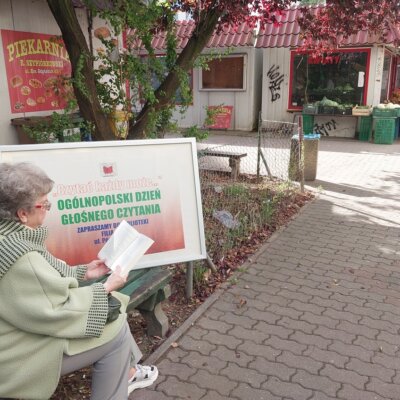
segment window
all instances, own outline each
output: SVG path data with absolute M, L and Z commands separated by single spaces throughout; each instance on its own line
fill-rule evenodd
M 304 104 L 319 101 L 325 97 L 338 103 L 344 105 L 364 105 L 366 100 L 367 84 L 370 52 L 369 48 L 360 50 L 345 50 L 330 54 L 313 57 L 307 54 L 302 54 L 292 51 L 291 58 L 291 67 L 289 97 L 289 109 L 301 109 Z
M 239 56 L 232 56 L 219 59 L 215 59 L 208 63 L 209 70 L 203 69 L 201 71 L 201 89 L 206 90 L 245 90 L 245 58 L 244 54 Z

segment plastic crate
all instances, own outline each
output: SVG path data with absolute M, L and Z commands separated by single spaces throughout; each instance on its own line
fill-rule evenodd
M 396 123 L 396 118 L 375 118 L 374 139 L 374 144 L 392 144 L 394 140 Z
M 370 116 L 362 116 L 361 118 L 360 116 L 359 135 L 359 140 L 362 141 L 370 141 L 371 137 L 372 127 L 372 117 Z
M 321 106 L 321 104 L 318 108 L 318 114 L 329 114 L 331 115 L 336 113 L 337 107 L 331 106 Z
M 337 107 L 335 110 L 335 114 L 340 115 L 352 115 L 352 107 Z
M 397 111 L 396 109 L 378 108 L 374 107 L 373 110 L 372 114 L 374 117 L 387 118 L 393 118 L 397 117 Z
M 356 106 L 352 108 L 352 115 L 357 116 L 367 116 L 371 115 L 372 111 L 372 107 L 365 108 L 361 108 L 358 106 Z
M 303 114 L 302 116 L 302 120 L 303 134 L 309 134 L 313 133 L 314 121 L 314 115 Z

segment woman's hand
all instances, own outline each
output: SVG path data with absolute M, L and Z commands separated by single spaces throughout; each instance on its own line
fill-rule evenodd
M 85 279 L 88 280 L 99 278 L 103 276 L 108 273 L 111 270 L 105 265 L 103 260 L 94 260 L 87 264 L 87 270 L 85 275 Z
M 108 278 L 104 284 L 104 287 L 107 293 L 109 293 L 114 290 L 116 290 L 124 286 L 127 281 L 127 274 L 123 274 L 121 273 L 121 269 L 118 265 L 115 270 Z

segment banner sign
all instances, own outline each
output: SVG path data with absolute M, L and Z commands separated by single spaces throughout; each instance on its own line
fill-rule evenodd
M 214 116 L 214 122 L 213 124 L 208 126 L 208 128 L 213 129 L 229 129 L 231 124 L 231 119 L 233 108 L 233 106 L 208 106 L 208 109 L 213 110 L 218 109 L 218 113 Z
M 125 220 L 138 231 L 151 238 L 155 242 L 138 264 L 142 266 L 153 266 L 204 259 L 206 255 L 196 147 L 194 139 L 162 139 L 156 140 L 66 143 L 35 145 L 0 146 L 0 162 L 31 162 L 43 169 L 56 184 L 48 197 L 53 206 L 46 216 L 45 225 L 49 227 L 49 237 L 46 244 L 50 252 L 71 265 L 86 263 L 96 258 L 99 251 L 121 221 Z
M 66 99 L 73 95 L 72 88 L 65 79 L 71 76 L 71 66 L 67 52 L 62 41 L 59 37 L 52 35 L 6 30 L 1 30 L 1 34 L 10 101 L 11 113 L 16 113 L 55 110 L 64 108 L 66 104 Z

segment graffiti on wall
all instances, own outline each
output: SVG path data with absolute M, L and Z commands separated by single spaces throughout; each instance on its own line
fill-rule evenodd
M 314 132 L 319 134 L 322 135 L 329 136 L 329 133 L 337 129 L 337 122 L 333 119 L 331 119 L 331 120 L 320 124 L 316 123 L 313 128 L 314 128 Z
M 271 93 L 271 101 L 273 102 L 279 99 L 280 97 L 281 85 L 284 79 L 284 74 L 280 74 L 279 67 L 274 64 L 270 68 L 267 73 L 267 77 L 269 78 L 269 89 Z

